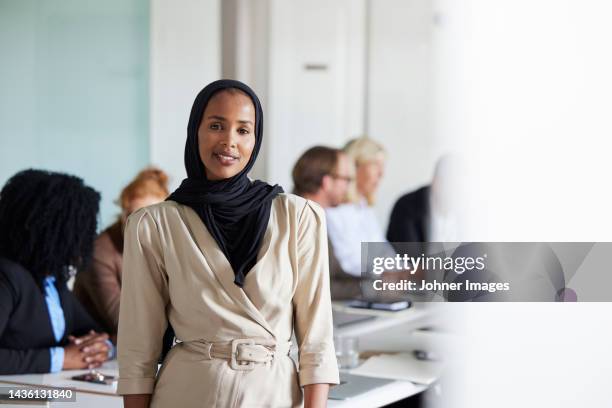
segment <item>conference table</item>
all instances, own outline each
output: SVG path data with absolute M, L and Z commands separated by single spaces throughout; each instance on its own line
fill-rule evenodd
M 116 382 L 112 385 L 104 385 L 72 380 L 71 377 L 88 372 L 88 370 L 71 370 L 48 374 L 4 375 L 0 377 L 0 386 L 6 395 L 6 387 L 13 387 L 39 389 L 53 389 L 70 388 L 75 391 L 76 402 L 60 401 L 48 402 L 38 406 L 46 406 L 54 408 L 74 408 L 78 407 L 99 408 L 118 408 L 123 406 L 122 398 L 116 394 Z M 341 303 L 334 303 L 334 314 L 361 314 L 373 318 L 334 329 L 336 335 L 347 335 L 359 337 L 360 341 L 370 349 L 383 350 L 391 348 L 397 348 L 395 344 L 388 343 L 394 341 L 392 337 L 386 336 L 376 336 L 382 330 L 391 330 L 395 333 L 409 333 L 431 321 L 431 314 L 423 308 L 415 308 L 400 312 L 390 313 L 378 313 L 370 311 L 355 311 L 348 309 Z M 328 400 L 328 407 L 339 408 L 380 407 L 399 400 L 409 397 L 425 390 L 427 386 L 406 381 L 397 380 L 383 386 L 346 400 Z M 102 373 L 117 376 L 118 374 L 117 362 L 113 360 L 104 364 L 98 371 Z M 0 404 L 3 407 L 24 407 L 17 404 L 12 405 L 6 404 Z M 399 339 L 397 344 L 404 343 Z
M 69 388 L 73 389 L 75 393 L 76 401 L 65 401 L 49 402 L 39 406 L 46 406 L 56 408 L 67 408 L 86 407 L 96 408 L 109 407 L 107 408 L 123 407 L 122 398 L 116 394 L 116 383 L 109 385 L 104 385 L 72 380 L 71 377 L 86 373 L 90 370 L 70 370 L 56 373 L 42 374 L 8 375 L 0 376 L 0 385 L 4 390 L 5 395 L 7 387 L 41 389 L 54 389 Z M 102 373 L 117 376 L 118 371 L 116 359 L 105 363 L 105 364 L 97 370 Z M 25 405 L 20 405 L 0 404 L 3 408 L 12 406 L 17 407 L 22 407 Z

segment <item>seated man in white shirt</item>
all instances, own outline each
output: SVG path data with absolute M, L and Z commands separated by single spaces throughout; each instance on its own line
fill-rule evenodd
M 362 297 L 374 297 L 375 293 L 367 289 L 369 285 L 362 285 L 364 278 L 361 272 L 361 242 L 386 242 L 372 209 L 364 202 L 346 204 L 352 185 L 354 170 L 353 160 L 342 150 L 317 145 L 303 153 L 296 163 L 292 173 L 294 184 L 294 193 L 318 203 L 326 210 L 329 242 L 330 274 L 332 299 L 337 300 L 352 299 Z M 360 176 L 357 168 L 357 178 L 366 184 L 372 182 L 371 178 Z M 381 255 L 394 256 L 393 248 L 388 244 L 388 251 Z M 399 274 L 392 272 L 393 278 L 401 278 Z M 378 185 L 376 180 L 371 186 Z M 365 168 L 361 168 L 362 174 Z
M 303 153 L 294 166 L 292 174 L 294 185 L 294 193 L 317 203 L 327 210 L 345 202 L 349 186 L 352 180 L 353 169 L 347 155 L 338 149 L 321 146 L 316 146 Z M 330 244 L 329 249 L 331 285 L 331 293 L 334 300 L 358 297 L 361 293 L 359 274 L 353 275 L 344 273 Z

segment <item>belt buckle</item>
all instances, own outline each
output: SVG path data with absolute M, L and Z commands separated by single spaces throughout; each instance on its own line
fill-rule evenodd
M 211 360 L 213 359 L 212 352 L 212 343 L 207 343 L 209 342 L 205 343 L 205 349 L 204 354 L 207 360 Z
M 238 347 L 241 345 L 254 345 L 255 343 L 253 339 L 233 339 L 231 342 L 231 350 L 230 367 L 235 370 L 245 371 L 254 369 L 255 363 L 252 361 L 248 362 L 244 361 L 240 362 L 236 360 L 237 355 L 238 351 Z

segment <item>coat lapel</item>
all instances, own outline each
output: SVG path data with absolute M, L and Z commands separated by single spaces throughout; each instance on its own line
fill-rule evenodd
M 272 328 L 261 313 L 242 289 L 234 283 L 234 272 L 229 262 L 195 211 L 187 206 L 179 205 L 184 220 L 196 242 L 198 247 L 207 261 L 224 290 L 239 304 L 252 319 L 258 323 L 272 335 L 276 338 Z M 246 277 L 256 272 L 260 263 L 259 261 L 249 272 Z M 269 240 L 264 240 L 269 247 Z M 266 235 L 270 227 L 268 224 Z

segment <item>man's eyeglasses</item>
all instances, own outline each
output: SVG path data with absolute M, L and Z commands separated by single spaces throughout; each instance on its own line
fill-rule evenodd
M 330 174 L 331 177 L 335 179 L 338 179 L 346 181 L 348 183 L 352 182 L 354 179 L 355 178 L 350 176 L 346 176 L 335 174 Z

